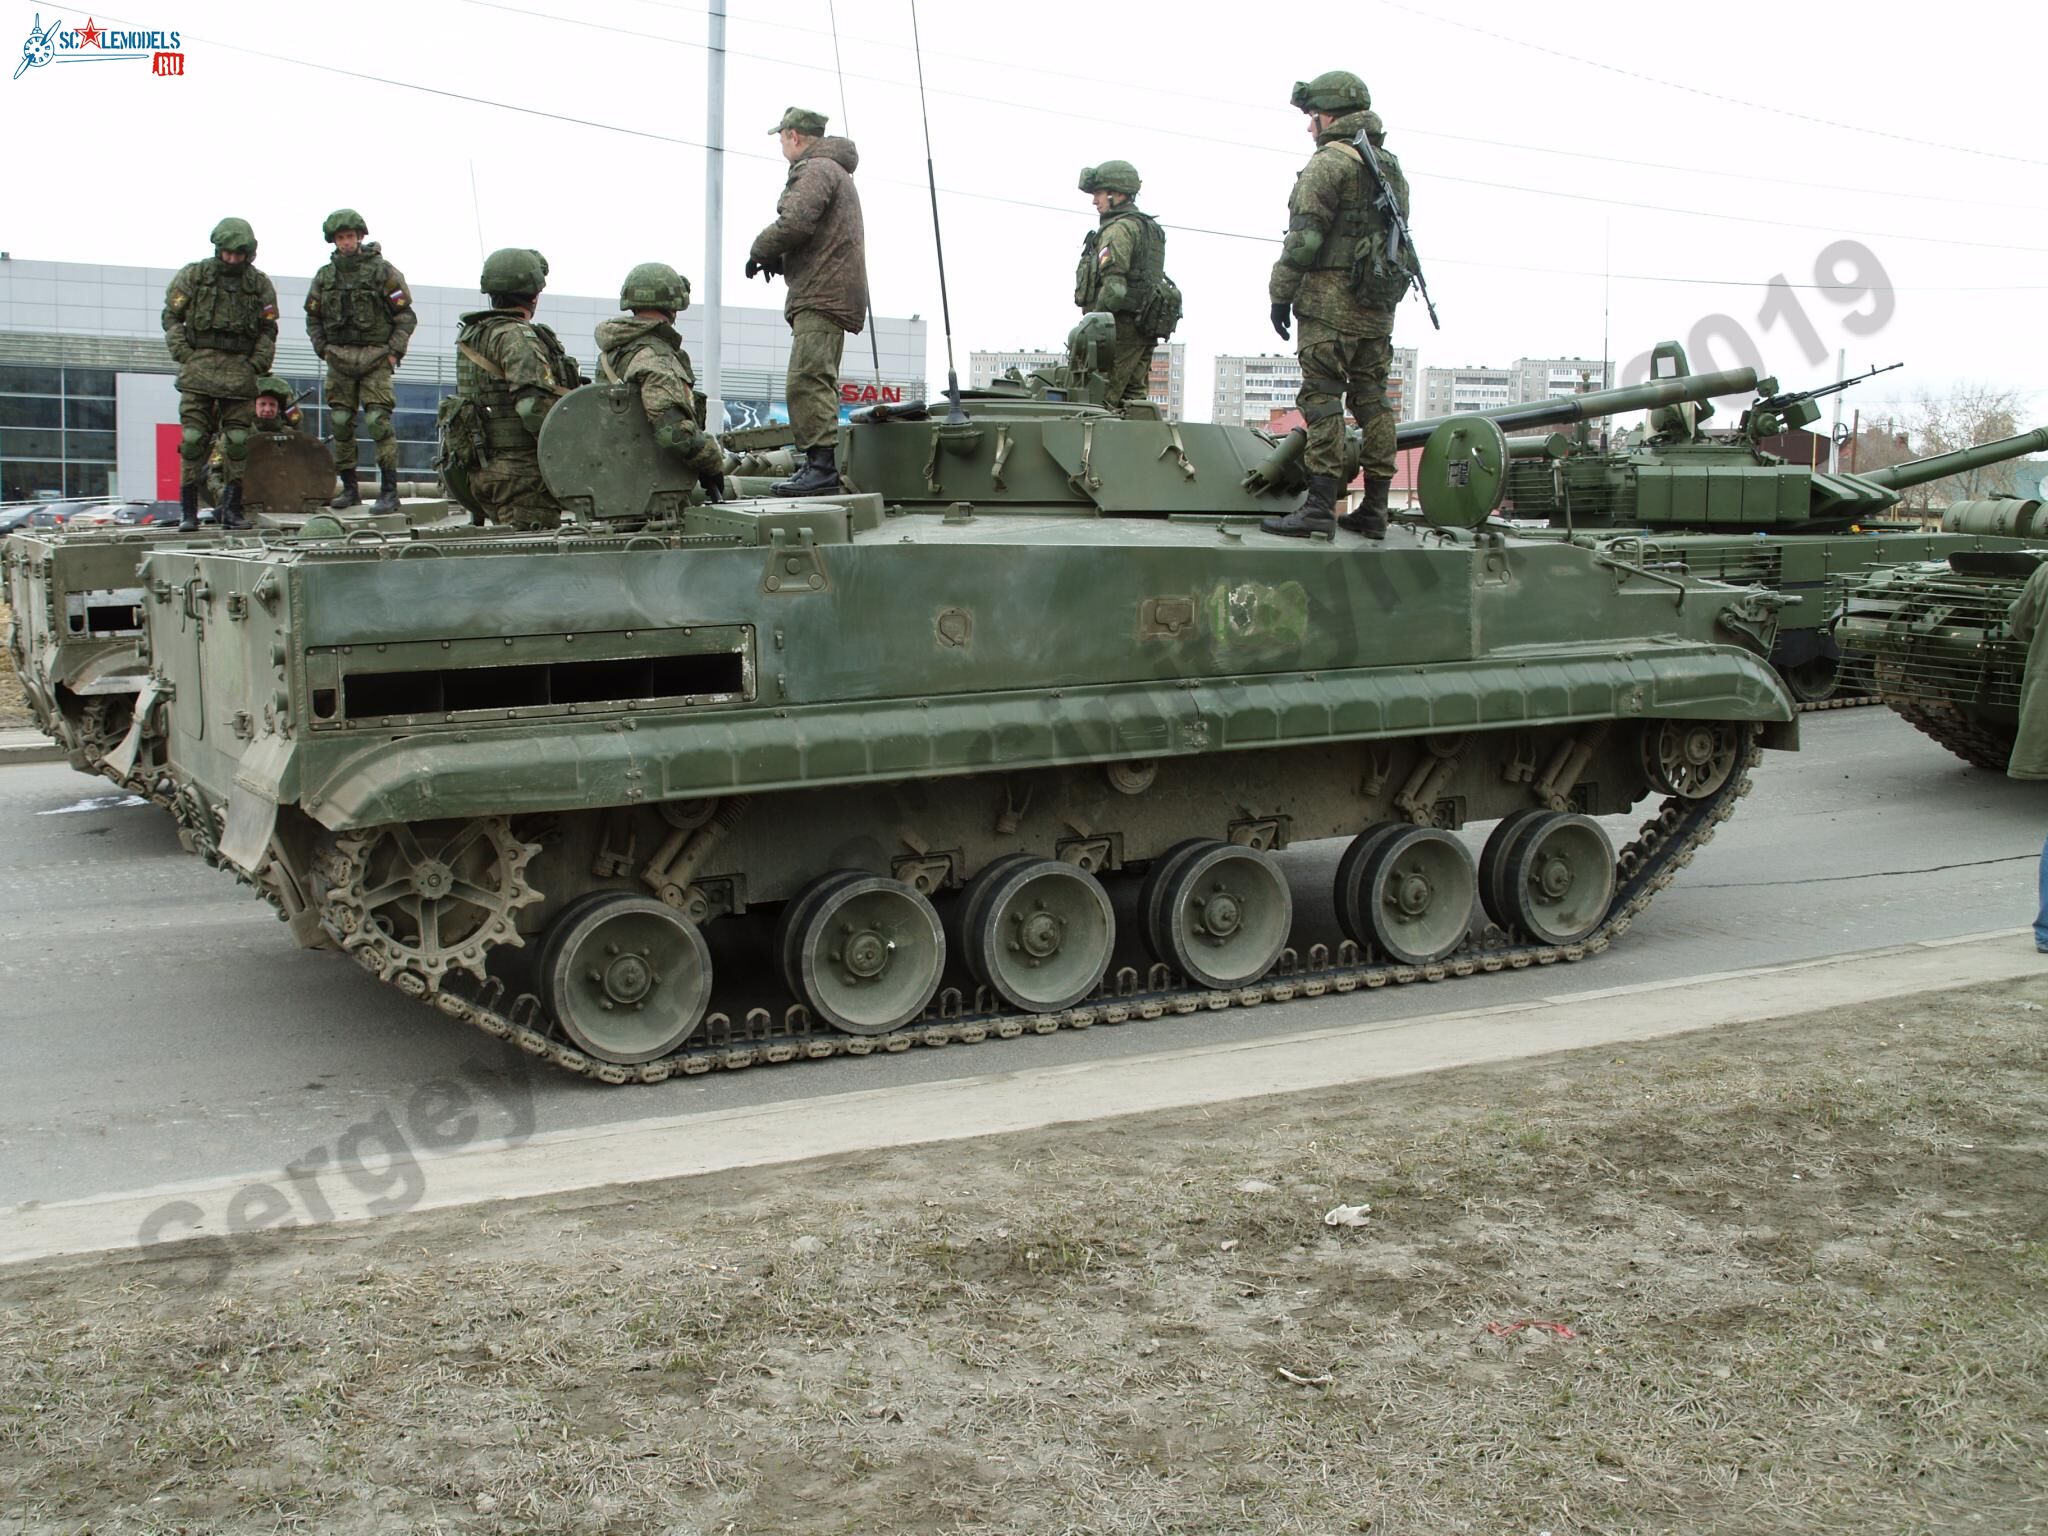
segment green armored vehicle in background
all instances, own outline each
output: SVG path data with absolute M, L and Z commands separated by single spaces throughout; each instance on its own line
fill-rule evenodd
M 1838 636 L 1845 652 L 1867 663 L 1881 701 L 1917 728 L 1972 765 L 2003 773 L 2015 744 L 2027 646 L 2010 636 L 2006 615 L 2047 550 L 2033 551 L 1957 551 L 1944 561 L 1923 563 L 1873 573 L 1850 586 Z M 2029 528 L 2042 509 L 2039 501 L 2009 497 L 2009 505 L 1978 503 L 1968 510 L 1973 518 Z
M 1713 435 L 1702 428 L 1712 406 L 1686 403 L 1659 409 L 1613 453 L 1562 437 L 1512 437 L 1506 512 L 1515 519 L 1544 519 L 1557 531 L 1606 539 L 1623 529 L 1638 531 L 1641 559 L 1654 566 L 1681 565 L 1695 575 L 1740 584 L 1756 583 L 1801 599 L 1782 615 L 1772 659 L 1798 700 L 1814 705 L 1869 688 L 1867 679 L 1843 677 L 1834 629 L 1849 581 L 1883 567 L 1938 559 L 1953 550 L 2022 548 L 2033 531 L 1970 508 L 1932 534 L 1909 522 L 1888 522 L 1906 489 L 1970 469 L 2048 449 L 2048 427 L 1980 446 L 1861 473 L 1835 472 L 1783 461 L 1759 447 L 1763 441 L 1819 420 L 1813 397 L 1833 389 L 1781 395 L 1767 379 L 1732 433 Z M 1687 376 L 1686 356 L 1676 343 L 1663 343 L 1653 351 L 1653 370 L 1660 379 Z M 1501 420 L 1509 431 L 1522 424 L 1511 410 Z
M 1113 414 L 1092 400 L 1085 354 L 1069 376 L 843 424 L 840 496 L 703 504 L 660 451 L 627 390 L 585 385 L 556 404 L 538 441 L 542 470 L 576 525 L 554 533 L 159 548 L 142 568 L 151 670 L 115 769 L 146 739 L 162 739 L 182 821 L 204 852 L 259 884 L 303 943 L 338 946 L 380 979 L 572 1070 L 607 1082 L 988 1037 L 1576 958 L 1606 946 L 1735 807 L 1759 747 L 1795 745 L 1793 705 L 1767 664 L 1777 599 L 1647 567 L 1617 549 L 1518 539 L 1485 525 L 1507 465 L 1504 439 L 1479 417 L 1448 422 L 1424 454 L 1429 524 L 1309 545 L 1260 533 L 1258 519 L 1292 497 L 1283 444 L 1246 429 Z M 1299 926 L 1279 850 L 1345 836 L 1329 934 Z M 1655 795 L 1663 805 L 1618 854 L 1599 822 Z M 1700 384 L 1680 379 L 1606 397 L 1613 410 L 1698 397 Z M 1498 823 L 1476 860 L 1457 828 Z M 1490 945 L 1472 939 L 1475 910 L 1494 922 Z

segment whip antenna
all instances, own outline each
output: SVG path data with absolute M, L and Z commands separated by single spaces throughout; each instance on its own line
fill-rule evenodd
M 949 423 L 966 421 L 967 417 L 961 408 L 954 357 L 943 250 L 922 65 L 921 44 L 917 22 L 916 0 L 909 0 L 920 95 L 920 109 L 927 152 L 928 185 L 932 210 L 948 369 L 948 385 L 946 393 L 951 405 L 946 419 Z
M 847 111 L 843 71 L 836 22 L 836 4 L 828 0 L 828 11 L 834 47 L 835 73 L 837 77 L 841 124 L 847 136 L 851 137 L 850 117 Z M 870 338 L 874 377 L 879 400 L 882 381 L 882 374 L 879 357 L 879 345 L 870 295 L 867 305 L 866 328 Z

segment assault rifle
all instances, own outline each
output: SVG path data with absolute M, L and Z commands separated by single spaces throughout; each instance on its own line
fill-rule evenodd
M 1403 243 L 1414 256 L 1414 283 L 1424 302 L 1434 329 L 1441 330 L 1440 322 L 1428 292 L 1419 256 L 1395 192 L 1378 159 L 1368 131 L 1361 129 L 1352 142 L 1376 187 L 1374 203 L 1384 214 L 1393 233 L 1389 243 L 1388 258 L 1399 265 Z

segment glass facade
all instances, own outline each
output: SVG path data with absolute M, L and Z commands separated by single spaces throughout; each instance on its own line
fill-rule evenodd
M 15 501 L 39 498 L 109 496 L 115 463 L 115 386 L 113 370 L 49 365 L 0 364 L 0 500 Z
M 396 407 L 392 418 L 399 445 L 399 467 L 402 478 L 431 478 L 438 443 L 437 413 L 440 400 L 454 392 L 454 383 L 430 384 L 399 381 L 394 384 Z M 303 414 L 302 429 L 323 441 L 331 439 L 323 389 L 324 375 L 289 377 Z M 356 426 L 358 475 L 371 477 L 375 470 L 374 445 L 365 430 L 359 412 Z

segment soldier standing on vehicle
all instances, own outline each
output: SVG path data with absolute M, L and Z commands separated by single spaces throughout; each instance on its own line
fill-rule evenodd
M 755 237 L 745 269 L 746 276 L 785 277 L 788 288 L 784 311 L 793 333 L 786 388 L 795 448 L 803 460 L 792 477 L 771 487 L 776 496 L 827 494 L 840 488 L 835 449 L 840 400 L 839 372 L 845 336 L 863 330 L 868 304 L 862 211 L 852 177 L 860 157 L 852 140 L 825 136 L 826 116 L 791 106 L 774 129 L 790 167 L 774 221 Z
M 1081 170 L 1079 190 L 1091 194 L 1100 221 L 1085 237 L 1076 276 L 1075 301 L 1083 312 L 1108 312 L 1116 326 L 1106 403 L 1113 407 L 1146 401 L 1153 353 L 1158 342 L 1171 334 L 1181 315 L 1180 293 L 1164 272 L 1165 233 L 1157 221 L 1137 209 L 1134 199 L 1142 184 L 1138 171 L 1127 161 L 1113 160 Z
M 596 328 L 601 375 L 606 381 L 634 386 L 658 444 L 695 476 L 713 502 L 724 497 L 724 454 L 714 437 L 702 430 L 706 399 L 695 387 L 693 369 L 675 328 L 675 317 L 690 304 L 690 283 L 667 264 L 653 262 L 636 265 L 623 281 L 619 307 L 628 315 L 603 321 Z
M 2027 644 L 2017 731 L 2007 770 L 2008 776 L 2023 780 L 2048 780 L 2048 626 L 2042 623 L 2048 615 L 2048 560 L 2038 565 L 2008 613 L 2008 631 L 2013 639 Z M 2038 905 L 2033 927 L 2037 950 L 2048 954 L 2048 841 L 2044 841 L 2038 873 Z
M 258 379 L 270 371 L 279 330 L 277 296 L 271 280 L 252 264 L 258 243 L 248 222 L 231 216 L 212 230 L 214 257 L 185 265 L 167 286 L 162 324 L 169 352 L 179 367 L 181 442 L 181 531 L 197 531 L 199 496 L 215 434 L 221 437 L 224 483 L 218 518 L 225 529 L 249 526 L 241 514 L 242 469 L 247 457 Z
M 457 340 L 457 389 L 441 409 L 442 468 L 452 487 L 477 514 L 524 529 L 551 528 L 559 523 L 562 510 L 540 474 L 536 443 L 543 421 L 557 399 L 581 382 L 576 365 L 551 329 L 532 320 L 548 273 L 544 256 L 529 248 L 505 248 L 492 253 L 485 261 L 479 283 L 492 308 L 463 315 Z
M 1269 282 L 1271 324 L 1282 340 L 1290 338 L 1290 309 L 1303 380 L 1297 399 L 1307 434 L 1305 461 L 1311 487 L 1303 503 L 1286 516 L 1264 519 L 1265 531 L 1298 538 L 1339 527 L 1375 539 L 1384 537 L 1388 493 L 1395 470 L 1395 418 L 1384 393 L 1392 363 L 1393 310 L 1411 283 L 1412 252 L 1403 244 L 1394 260 L 1395 230 L 1375 201 L 1377 187 L 1354 140 L 1367 133 L 1405 219 L 1409 192 L 1395 157 L 1380 146 L 1384 131 L 1362 80 L 1347 71 L 1331 71 L 1294 87 L 1290 102 L 1307 115 L 1316 148 L 1289 197 L 1289 230 Z M 1344 487 L 1344 406 L 1347 400 L 1361 433 L 1365 491 L 1360 509 L 1339 519 L 1334 510 Z
M 322 224 L 323 235 L 335 248 L 334 256 L 313 278 L 305 304 L 307 334 L 315 353 L 328 365 L 325 382 L 332 452 L 342 487 L 329 506 L 339 511 L 362 503 L 357 478 L 356 416 L 360 408 L 382 478 L 376 512 L 398 510 L 398 445 L 391 413 L 396 409 L 393 372 L 401 362 L 418 321 L 405 277 L 367 237 L 367 222 L 355 209 L 343 208 L 331 213 Z

